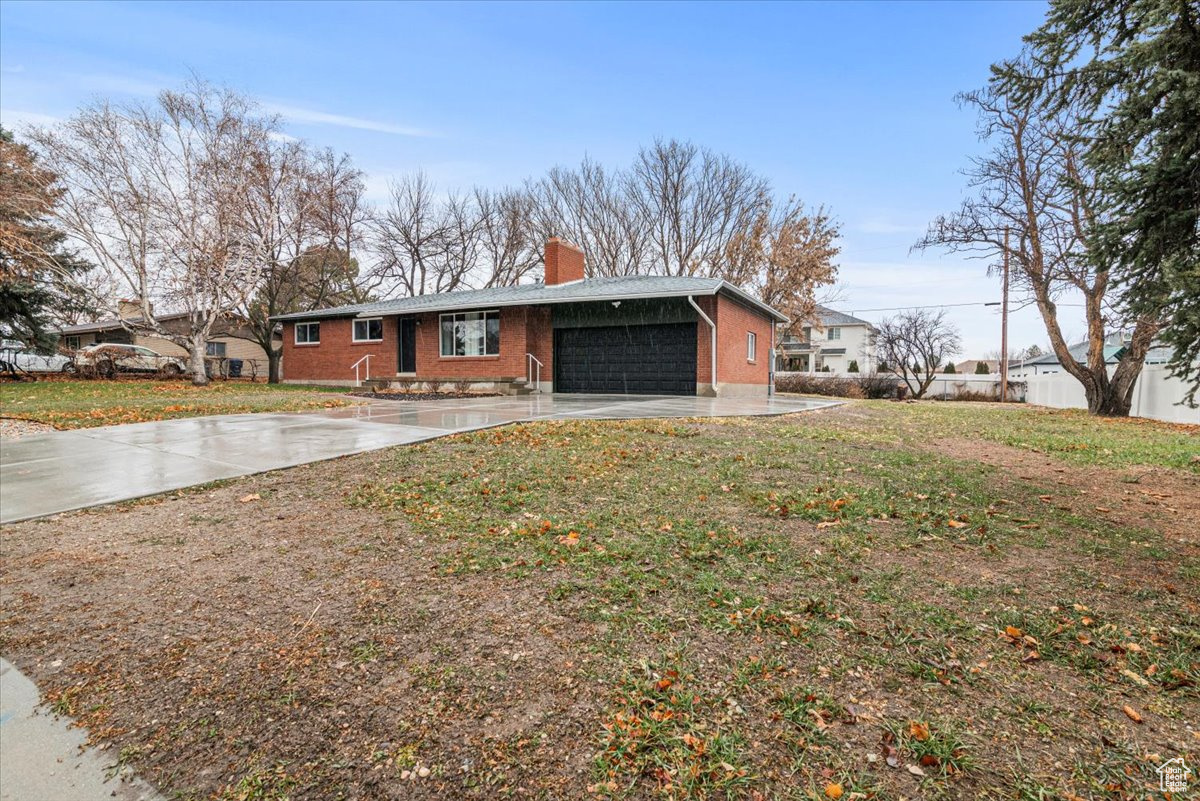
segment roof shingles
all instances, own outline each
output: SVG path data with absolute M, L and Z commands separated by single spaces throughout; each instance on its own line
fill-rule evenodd
M 276 316 L 276 320 L 297 320 L 352 316 L 356 317 L 442 311 L 497 306 L 530 305 L 662 297 L 703 296 L 724 292 L 756 307 L 780 322 L 786 322 L 786 317 L 742 290 L 720 279 L 682 276 L 629 276 L 612 278 L 596 278 L 549 286 L 540 283 L 422 295 L 370 303 L 350 305 Z

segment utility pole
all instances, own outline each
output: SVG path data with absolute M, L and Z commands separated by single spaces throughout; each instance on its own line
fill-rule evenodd
M 1009 230 L 1006 225 L 1004 233 L 1003 264 L 1002 324 L 1000 364 L 1001 385 L 1000 390 L 1000 402 L 1006 402 L 1008 385 L 1008 350 L 1007 346 L 1009 279 Z

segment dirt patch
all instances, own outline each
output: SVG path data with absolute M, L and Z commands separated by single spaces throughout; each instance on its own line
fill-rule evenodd
M 1069 465 L 1045 455 L 997 443 L 955 438 L 929 442 L 930 450 L 997 468 L 1006 475 L 1024 482 L 1047 487 L 1048 494 L 1039 498 L 1041 502 L 1059 506 L 1087 518 L 1099 517 L 1132 530 L 1156 529 L 1196 553 L 1200 553 L 1200 536 L 1195 523 L 1200 519 L 1200 475 L 1153 466 L 1130 467 L 1117 470 L 1086 465 Z
M 810 415 L 706 421 L 555 422 L 505 426 L 5 528 L 0 590 L 0 649 L 40 685 L 52 709 L 77 716 L 95 741 L 114 744 L 124 761 L 162 790 L 195 799 L 604 798 L 821 798 L 836 783 L 848 798 L 1143 798 L 1154 777 L 1150 756 L 1194 755 L 1194 721 L 1200 719 L 1197 561 L 1194 477 L 1182 471 L 1079 469 L 1037 454 L 946 438 L 938 424 L 908 434 L 896 405 L 849 404 Z

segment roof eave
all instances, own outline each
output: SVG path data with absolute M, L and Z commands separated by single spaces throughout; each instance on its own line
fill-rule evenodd
M 617 292 L 585 296 L 571 295 L 547 298 L 520 298 L 516 299 L 472 302 L 450 302 L 429 304 L 410 309 L 380 309 L 349 311 L 319 310 L 274 316 L 270 320 L 279 321 L 343 317 L 366 318 L 407 314 L 434 313 L 473 308 L 495 308 L 530 305 L 552 305 L 572 303 L 605 302 L 673 297 L 712 296 L 724 291 L 763 312 L 777 322 L 786 323 L 789 319 L 781 313 L 728 282 L 723 281 L 710 288 L 644 292 Z

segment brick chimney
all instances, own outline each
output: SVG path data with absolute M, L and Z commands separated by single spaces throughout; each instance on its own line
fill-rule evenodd
M 122 319 L 129 319 L 140 318 L 142 314 L 142 309 L 141 302 L 136 299 L 119 299 L 117 303 L 117 309 L 118 317 Z
M 583 279 L 585 259 L 584 252 L 576 246 L 558 237 L 553 237 L 546 243 L 544 256 L 545 268 L 545 277 L 544 282 L 546 286 L 562 284 Z

